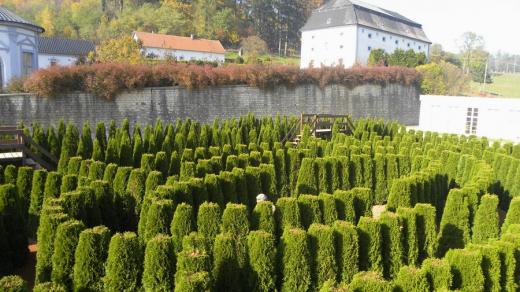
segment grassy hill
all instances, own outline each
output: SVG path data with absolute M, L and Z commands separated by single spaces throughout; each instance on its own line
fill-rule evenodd
M 472 82 L 471 85 L 471 92 L 467 95 L 476 95 L 474 94 L 482 95 L 499 96 L 503 97 L 520 98 L 520 74 L 504 74 L 500 75 L 493 76 L 493 84 L 487 84 L 482 87 L 480 83 Z

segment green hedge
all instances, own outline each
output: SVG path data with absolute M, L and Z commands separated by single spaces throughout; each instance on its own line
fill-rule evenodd
M 60 224 L 57 229 L 54 241 L 54 251 L 52 257 L 52 269 L 51 276 L 52 282 L 67 288 L 68 290 L 72 290 L 73 286 L 73 277 L 72 279 L 74 264 L 74 255 L 79 239 L 80 233 L 85 229 L 85 225 L 80 221 L 74 220 L 70 220 Z
M 370 270 L 382 274 L 384 269 L 382 254 L 382 240 L 381 223 L 375 219 L 367 217 L 361 217 L 357 225 L 359 234 L 360 250 L 359 248 L 360 258 L 360 269 L 366 271 Z
M 485 279 L 483 274 L 482 265 L 483 258 L 481 253 L 477 251 L 473 251 L 465 249 L 452 249 L 447 252 L 445 256 L 451 267 L 453 278 L 452 289 L 460 289 L 464 291 L 483 291 L 484 287 Z
M 142 278 L 142 285 L 145 291 L 173 291 L 174 287 L 175 261 L 175 253 L 172 238 L 163 234 L 159 234 L 147 242 L 144 257 L 144 268 Z
M 304 230 L 293 228 L 294 229 L 287 228 L 284 232 L 281 241 L 282 266 L 281 267 L 281 292 L 304 291 L 311 291 L 312 283 L 311 260 L 307 234 Z
M 397 209 L 398 218 L 400 225 L 401 233 L 403 237 L 403 252 L 405 259 L 405 263 L 411 266 L 415 266 L 419 264 L 419 249 L 418 234 L 417 219 L 417 215 L 413 209 L 409 208 L 403 208 L 401 207 Z
M 29 290 L 27 282 L 21 277 L 16 275 L 12 275 L 10 276 L 6 276 L 1 278 L 0 281 L 0 291 L 7 292 L 28 292 Z
M 234 237 L 228 233 L 223 233 L 216 236 L 213 249 L 213 270 L 212 272 L 215 283 L 215 289 L 218 291 L 238 291 L 242 285 L 244 271 L 241 271 L 238 257 L 241 255 L 236 253 L 235 245 L 236 245 Z
M 438 255 L 443 256 L 450 248 L 463 248 L 469 241 L 470 232 L 469 217 L 469 209 L 467 200 L 465 200 L 462 191 L 458 189 L 452 189 L 449 193 L 440 224 Z
M 436 209 L 432 205 L 419 203 L 415 205 L 414 210 L 417 218 L 417 237 L 419 249 L 419 261 L 435 256 L 437 248 L 437 232 L 436 213 Z
M 336 190 L 333 195 L 336 202 L 338 217 L 338 219 L 347 221 L 353 223 L 357 222 L 356 221 L 355 198 L 353 191 Z
M 407 292 L 407 291 L 422 292 L 427 292 L 431 291 L 430 285 L 428 281 L 426 273 L 422 270 L 414 267 L 408 266 L 402 266 L 395 280 L 395 286 L 394 291 Z
M 381 224 L 382 244 L 382 249 L 384 270 L 383 275 L 387 278 L 395 278 L 403 264 L 404 257 L 403 236 L 400 224 L 396 213 L 386 212 L 381 215 L 380 220 Z
M 252 291 L 276 291 L 278 277 L 277 254 L 276 237 L 272 234 L 261 230 L 250 232 L 248 236 L 248 256 L 250 270 L 248 278 L 249 280 L 249 289 Z
M 145 243 L 159 234 L 168 234 L 172 220 L 174 212 L 174 206 L 172 200 L 153 200 L 146 215 L 146 225 L 144 236 L 140 234 Z
M 311 273 L 313 281 L 313 285 L 314 289 L 318 289 L 328 280 L 334 280 L 337 278 L 338 268 L 336 260 L 335 235 L 333 228 L 325 225 L 317 224 L 312 224 L 309 228 L 308 232 L 309 240 L 309 249 L 311 253 Z
M 29 234 L 32 236 L 35 236 L 38 225 L 39 217 L 43 202 L 44 195 L 44 191 L 45 183 L 47 175 L 47 171 L 43 170 L 36 170 L 33 176 L 31 192 L 30 199 L 30 203 L 28 213 Z
M 192 206 L 184 203 L 178 205 L 175 210 L 173 217 L 171 221 L 170 230 L 173 237 L 173 241 L 174 249 L 176 253 L 180 252 L 182 249 L 182 245 L 183 237 L 191 233 L 194 229 L 194 212 Z
M 20 267 L 25 263 L 28 253 L 27 242 L 28 244 L 27 236 L 28 234 L 26 225 L 27 223 L 21 200 L 18 196 L 16 187 L 12 184 L 6 184 L 4 185 L 0 185 L 0 222 L 1 220 L 6 237 L 5 238 L 9 247 L 7 254 L 10 254 L 9 258 L 11 259 L 5 262 L 11 262 L 13 267 Z
M 352 282 L 348 286 L 349 291 L 362 292 L 373 292 L 388 291 L 392 291 L 392 286 L 389 282 L 385 281 L 381 275 L 376 272 L 369 271 L 367 272 L 360 272 L 354 276 Z
M 489 240 L 493 239 L 497 239 L 499 236 L 499 216 L 498 212 L 499 198 L 495 195 L 487 195 L 482 196 L 480 200 L 480 204 L 476 212 L 473 226 L 472 231 L 472 243 L 483 243 Z
M 447 290 L 451 287 L 452 283 L 452 276 L 450 264 L 444 259 L 428 258 L 423 261 L 421 268 L 425 274 L 428 280 L 430 288 L 435 291 L 443 290 Z
M 108 257 L 105 266 L 106 274 L 103 279 L 104 285 L 104 291 L 137 291 L 141 286 L 141 279 L 143 267 L 143 253 L 142 246 L 136 234 L 134 233 L 128 232 L 126 233 L 118 233 L 114 235 L 110 241 L 108 252 Z
M 272 202 L 268 201 L 264 201 L 262 202 L 258 202 L 255 207 L 252 214 L 251 226 L 252 230 L 262 230 L 269 233 L 274 234 L 276 233 L 276 229 L 274 213 L 274 206 Z

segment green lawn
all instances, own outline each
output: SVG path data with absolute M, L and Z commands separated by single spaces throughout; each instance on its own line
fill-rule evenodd
M 294 65 L 299 66 L 300 62 L 300 58 L 298 57 L 289 57 L 281 56 L 270 54 L 262 54 L 264 55 L 259 55 L 258 57 L 262 62 L 264 64 L 275 64 L 290 65 Z M 234 52 L 228 52 L 226 55 L 226 59 L 234 59 L 238 58 L 238 53 Z M 246 56 L 243 56 L 244 60 L 248 60 Z
M 505 74 L 501 75 L 493 76 L 493 84 L 486 84 L 483 88 L 483 93 L 487 95 L 496 96 L 518 98 L 520 98 L 520 74 Z M 477 93 L 481 92 L 481 84 L 472 81 L 471 86 L 471 90 L 473 93 Z

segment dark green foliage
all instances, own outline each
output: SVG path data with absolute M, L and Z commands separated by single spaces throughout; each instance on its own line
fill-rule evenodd
M 80 233 L 85 229 L 85 225 L 80 221 L 74 220 L 70 220 L 60 224 L 57 229 L 54 241 L 54 251 L 52 257 L 52 269 L 51 276 L 52 282 L 67 288 L 68 290 L 72 290 L 73 286 L 73 279 L 74 255 L 79 239 Z
M 386 176 L 386 164 L 385 155 L 378 153 L 376 153 L 374 158 L 375 186 L 374 192 L 375 196 L 375 203 L 380 204 L 386 202 L 387 198 L 387 186 L 388 184 Z
M 215 289 L 218 291 L 240 291 L 241 285 L 242 277 L 237 257 L 238 256 L 235 251 L 235 240 L 231 234 L 227 233 L 223 233 L 216 236 L 213 249 L 213 255 L 214 259 L 213 266 L 213 276 L 215 283 Z
M 78 244 L 75 252 L 73 274 L 73 279 L 74 291 L 95 291 L 99 292 L 103 291 L 103 284 L 102 279 L 105 275 L 104 264 L 107 257 L 110 238 L 110 230 L 102 225 L 91 229 L 86 229 L 80 233 Z
M 119 164 L 122 166 L 131 166 L 134 164 L 132 151 L 133 153 L 133 147 L 131 142 L 130 137 L 127 131 L 123 131 L 119 139 L 119 159 L 120 157 Z
M 186 203 L 189 203 L 194 207 L 195 211 L 199 208 L 197 207 L 204 202 L 209 201 L 209 196 L 205 185 L 203 179 L 199 178 L 192 178 L 187 181 L 189 187 L 191 200 Z
M 228 171 L 232 171 L 233 169 L 234 168 L 239 166 L 239 161 L 238 156 L 234 155 L 228 155 L 226 159 L 226 166 L 225 170 Z
M 481 197 L 480 204 L 477 211 L 475 216 L 474 223 L 472 231 L 472 243 L 483 243 L 491 239 L 497 239 L 499 235 L 499 223 L 498 208 L 499 200 L 496 195 L 485 195 Z
M 18 170 L 16 185 L 21 210 L 24 214 L 27 214 L 29 208 L 32 183 L 33 176 L 34 170 L 30 167 L 19 167 Z
M 360 260 L 360 269 L 365 271 L 369 270 L 377 272 L 381 274 L 383 273 L 382 243 L 381 224 L 375 219 L 367 217 L 361 217 L 357 225 L 359 234 L 360 250 L 359 248 Z
M 182 243 L 183 237 L 191 233 L 194 229 L 194 214 L 192 206 L 183 203 L 177 206 L 172 220 L 170 220 L 170 229 L 173 239 L 174 249 L 176 253 L 180 252 L 182 249 Z
M 338 267 L 336 261 L 335 239 L 333 229 L 329 226 L 317 224 L 312 224 L 309 228 L 308 232 L 309 238 L 309 248 L 311 252 L 312 262 L 311 269 L 313 277 L 313 282 L 316 289 L 322 286 L 325 281 L 337 278 Z
M 28 220 L 29 228 L 29 233 L 32 237 L 35 235 L 39 220 L 39 216 L 40 212 L 43 202 L 45 182 L 46 181 L 47 173 L 45 170 L 36 170 L 33 176 L 31 193 L 29 210 L 28 211 L 29 216 Z
M 222 209 L 225 205 L 226 201 L 230 202 L 234 202 L 232 201 L 227 201 L 230 199 L 229 195 L 233 195 L 227 192 L 228 196 L 226 199 L 224 196 L 223 191 L 222 193 L 221 182 L 223 180 L 219 180 L 218 176 L 214 174 L 207 174 L 205 177 L 204 181 L 209 197 L 210 201 L 215 203 L 218 204 Z
M 4 174 L 4 180 L 5 184 L 11 184 L 16 185 L 17 179 L 17 168 L 13 165 L 8 165 L 5 167 Z
M 117 140 L 114 138 L 109 138 L 105 156 L 105 162 L 108 163 L 112 163 L 119 164 L 120 162 L 117 144 Z
M 103 179 L 104 174 L 106 166 L 107 165 L 103 162 L 99 161 L 93 161 L 90 166 L 89 171 L 88 177 L 92 180 L 98 180 Z
M 484 277 L 482 267 L 482 255 L 477 251 L 472 251 L 464 249 L 451 249 L 446 254 L 446 258 L 451 267 L 453 278 L 453 282 L 452 289 L 460 289 L 463 291 L 482 291 L 484 288 Z
M 156 155 L 154 165 L 156 170 L 161 172 L 165 175 L 168 174 L 169 166 L 169 160 L 166 152 L 164 152 L 160 151 L 162 152 L 157 152 Z
M 395 278 L 397 275 L 403 263 L 403 240 L 399 222 L 396 213 L 386 212 L 380 216 L 382 239 L 382 251 L 384 270 L 383 275 L 387 278 Z
M 338 220 L 338 214 L 337 209 L 336 202 L 335 198 L 331 195 L 329 194 L 321 193 L 319 196 L 320 207 L 323 213 L 323 223 L 327 225 L 333 225 L 331 224 L 337 220 Z
M 428 204 L 415 204 L 414 211 L 417 217 L 417 237 L 419 249 L 419 261 L 435 256 L 437 247 L 437 236 L 436 213 L 436 208 Z
M 331 162 L 327 159 L 321 158 L 317 158 L 314 160 L 315 166 L 316 170 L 317 168 L 318 182 L 318 192 L 328 193 L 332 193 L 333 189 L 332 188 L 332 166 Z
M 511 200 L 508 212 L 507 213 L 505 220 L 502 226 L 502 233 L 504 233 L 510 225 L 515 224 L 520 224 L 520 195 L 519 197 L 515 197 Z
M 145 194 L 146 178 L 146 174 L 143 170 L 139 169 L 133 169 L 130 174 L 128 179 L 128 183 L 126 189 L 126 197 L 128 204 L 128 209 L 130 217 L 129 217 L 125 226 L 127 226 L 127 230 L 134 230 L 136 226 L 138 217 L 140 213 L 141 205 Z M 130 209 L 133 207 L 133 210 Z
M 93 161 L 94 160 L 88 159 L 86 160 L 82 160 L 80 164 L 80 167 L 78 176 L 81 177 L 88 177 L 89 175 L 90 168 Z
M 372 199 L 371 190 L 367 188 L 353 188 L 353 189 L 349 191 L 352 192 L 354 197 L 354 203 L 355 213 L 358 221 L 361 216 L 365 216 L 368 217 L 372 216 Z
M 259 168 L 258 167 L 254 167 L 248 166 L 245 171 L 245 175 L 247 188 L 247 197 L 249 201 L 250 205 L 254 201 L 257 195 L 263 192 L 262 187 L 261 172 Z M 268 195 L 270 194 L 265 194 Z
M 145 194 L 149 194 L 154 191 L 155 191 L 158 186 L 164 183 L 164 179 L 162 173 L 158 171 L 151 171 L 148 175 L 146 179 L 145 186 Z
M 271 234 L 275 234 L 276 230 L 274 212 L 274 206 L 272 202 L 268 201 L 263 201 L 257 203 L 253 211 L 252 216 L 252 225 L 251 223 L 252 230 L 262 230 Z
M 135 291 L 139 289 L 141 282 L 141 277 L 143 266 L 143 253 L 141 245 L 136 234 L 134 233 L 128 232 L 126 233 L 118 233 L 113 236 L 110 242 L 107 261 L 105 266 L 106 274 L 103 279 L 104 285 L 104 291 Z
M 200 205 L 197 216 L 197 231 L 206 237 L 210 238 L 214 238 L 220 231 L 221 210 L 218 204 L 212 203 L 207 202 Z
M 396 288 L 395 290 L 403 292 L 411 291 L 418 292 L 430 292 L 430 286 L 426 274 L 422 270 L 409 266 L 403 266 L 400 270 L 395 280 L 395 284 Z
M 234 173 L 227 171 L 222 171 L 218 177 L 218 181 L 223 194 L 224 199 L 226 203 L 229 202 L 238 203 L 237 193 L 236 189 L 237 185 L 237 178 Z
M 61 195 L 60 199 L 64 200 L 63 201 L 63 205 L 65 213 L 70 217 L 82 221 L 86 221 L 87 215 L 86 208 L 85 210 L 86 205 L 84 193 L 79 191 L 75 191 L 73 192 L 65 193 Z
M 374 169 L 373 163 L 371 157 L 367 154 L 361 155 L 361 156 L 363 167 L 363 187 L 373 189 L 374 187 L 374 179 L 373 175 Z
M 249 207 L 249 208 L 253 208 L 252 204 L 254 204 L 256 198 L 252 197 L 248 197 L 248 188 L 246 174 L 244 170 L 239 168 L 236 168 L 232 170 L 233 175 L 234 173 L 235 179 L 236 185 L 235 185 L 237 196 L 237 201 L 241 204 L 243 204 Z
M 77 155 L 82 157 L 83 159 L 87 159 L 91 157 L 92 155 L 93 147 L 92 136 L 90 126 L 88 122 L 85 122 L 83 126 L 82 133 L 79 139 L 79 141 L 77 151 Z
M 385 281 L 381 275 L 376 272 L 369 271 L 367 272 L 361 272 L 355 275 L 352 281 L 348 287 L 349 291 L 358 292 L 371 292 L 388 291 L 392 291 L 392 286 L 389 282 Z
M 351 191 L 336 190 L 333 195 L 336 202 L 338 217 L 338 219 L 347 221 L 352 223 L 356 222 L 355 199 L 354 193 Z
M 349 283 L 352 279 L 359 269 L 359 249 L 358 234 L 356 228 L 350 222 L 342 221 L 336 221 L 333 226 L 335 240 L 337 267 L 338 265 L 338 281 Z
M 363 187 L 364 185 L 363 172 L 363 161 L 361 156 L 356 154 L 355 155 L 351 155 L 349 167 L 349 173 L 350 185 L 353 187 Z
M 296 184 L 296 194 L 300 195 L 301 194 L 307 194 L 318 195 L 318 171 L 315 162 L 310 158 L 304 158 L 301 163 L 300 169 L 298 173 L 298 176 Z
M 180 159 L 179 155 L 177 151 L 173 151 L 170 158 L 169 164 L 169 168 L 168 173 L 171 175 L 179 175 L 180 173 Z
M 129 176 L 132 169 L 131 167 L 119 167 L 114 178 L 113 184 L 114 196 L 117 197 L 123 197 L 126 191 L 126 188 Z
M 44 200 L 47 198 L 58 198 L 60 194 L 61 181 L 62 175 L 57 172 L 49 172 L 46 179 L 44 191 Z
M 249 229 L 249 225 L 248 212 L 246 206 L 244 205 L 228 203 L 223 213 L 222 218 L 222 231 L 231 233 L 235 237 L 244 237 L 248 235 Z
M 272 234 L 262 231 L 251 231 L 248 236 L 248 250 L 250 271 L 249 280 L 249 287 L 250 291 L 276 291 L 277 275 L 278 272 L 276 263 L 277 261 L 277 252 L 275 236 Z
M 114 198 L 112 189 L 109 183 L 105 181 L 98 180 L 91 183 L 90 187 L 94 193 L 95 201 L 97 202 L 99 209 L 101 222 L 102 222 L 112 230 L 116 230 L 118 226 L 118 220 L 114 204 Z
M 312 283 L 311 261 L 307 235 L 305 231 L 297 228 L 286 228 L 281 239 L 281 253 L 282 257 L 281 274 L 281 292 L 304 291 L 311 291 Z
M 398 207 L 413 207 L 417 201 L 413 192 L 413 177 L 405 177 L 403 178 L 395 179 L 393 182 L 389 192 L 388 199 L 387 209 L 393 211 L 397 210 Z
M 484 291 L 502 291 L 502 269 L 505 268 L 502 264 L 502 260 L 499 246 L 490 244 L 484 245 L 470 245 L 468 249 L 478 251 L 482 256 L 482 268 L 484 279 Z
M 145 233 L 141 235 L 145 243 L 159 234 L 168 234 L 169 229 L 173 216 L 174 210 L 174 206 L 172 200 L 153 200 L 146 215 L 146 222 Z
M 37 234 L 38 250 L 36 258 L 36 271 L 35 284 L 51 281 L 52 261 L 52 255 L 54 251 L 54 241 L 57 227 L 68 219 L 68 216 L 58 211 L 58 209 L 50 207 L 44 207 L 41 213 L 39 226 Z
M 163 291 L 161 292 L 173 291 L 175 268 L 175 254 L 171 237 L 160 234 L 148 241 L 146 245 L 144 260 L 144 269 L 142 277 L 142 284 L 145 291 Z
M 277 200 L 276 205 L 276 210 L 274 214 L 275 215 L 277 230 L 277 235 L 281 236 L 285 228 L 301 228 L 301 217 L 299 206 L 297 199 L 284 197 Z
M 201 250 L 189 248 L 191 249 L 185 249 L 177 255 L 177 266 L 175 276 L 175 291 L 184 292 L 208 291 L 212 281 L 211 276 L 208 272 L 210 269 L 210 258 L 207 253 Z
M 105 157 L 104 150 L 101 145 L 97 139 L 95 139 L 93 143 L 93 149 L 91 159 L 95 161 L 104 161 Z M 70 162 L 69 160 L 69 164 L 70 166 Z
M 192 177 L 195 177 L 196 175 L 196 165 L 194 162 L 190 161 L 185 161 L 181 164 L 180 173 L 180 179 L 183 180 L 187 180 Z
M 403 238 L 403 254 L 405 259 L 404 262 L 410 266 L 414 266 L 418 265 L 419 261 L 419 252 L 418 237 L 417 218 L 416 214 L 413 209 L 409 208 L 398 208 L 397 212 Z
M 470 238 L 469 213 L 468 203 L 460 189 L 453 189 L 449 192 L 440 225 L 438 254 L 440 256 L 445 254 L 448 249 L 453 248 L 463 248 Z
M 78 179 L 76 175 L 64 175 L 62 179 L 60 191 L 61 193 L 65 193 L 73 191 L 78 187 Z
M 452 281 L 451 267 L 448 262 L 444 259 L 428 258 L 422 264 L 421 268 L 425 274 L 428 280 L 430 288 L 434 291 L 447 290 L 451 287 Z
M 298 199 L 298 204 L 300 212 L 300 219 L 301 217 L 303 227 L 307 229 L 311 224 L 316 223 L 320 224 L 323 223 L 323 216 L 322 211 L 320 207 L 320 202 L 318 196 L 310 195 L 301 195 Z
M 0 165 L 0 184 L 4 184 L 4 169 L 2 165 Z
M 260 173 L 261 185 L 262 193 L 266 194 L 270 199 L 274 201 L 278 198 L 277 187 L 277 182 L 275 170 L 273 164 L 260 164 L 259 169 Z
M 24 263 L 28 253 L 27 246 L 27 235 L 25 215 L 21 207 L 21 201 L 18 197 L 16 187 L 12 184 L 7 184 L 3 185 L 0 185 L 0 220 L 3 224 L 3 228 L 7 236 L 7 242 L 12 253 L 10 259 L 12 263 L 13 267 L 19 267 Z
M 36 285 L 33 289 L 33 292 L 65 292 L 67 291 L 63 286 L 56 284 L 52 282 L 47 282 Z
M 155 158 L 154 154 L 153 154 L 145 153 L 147 154 L 143 154 L 141 160 L 140 168 L 147 174 L 151 171 L 155 170 Z
M 10 276 L 6 276 L 1 278 L 0 281 L 0 291 L 5 292 L 29 292 L 29 289 L 27 283 L 22 277 L 16 275 L 12 275 Z

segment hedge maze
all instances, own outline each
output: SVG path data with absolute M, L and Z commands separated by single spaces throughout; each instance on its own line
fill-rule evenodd
M 0 291 L 28 291 L 27 283 L 18 276 L 6 276 L 25 264 L 29 237 L 37 240 L 38 248 L 34 291 L 385 291 L 518 291 L 520 287 L 520 145 L 490 142 L 486 139 L 407 130 L 397 123 L 371 119 L 356 120 L 354 132 L 348 135 L 334 132 L 331 140 L 316 139 L 305 132 L 299 144 L 281 142 L 297 119 L 288 117 L 258 118 L 251 115 L 206 125 L 189 120 L 168 124 L 158 121 L 153 125 L 130 125 L 127 120 L 120 125 L 99 123 L 93 128 L 86 123 L 81 130 L 65 122 L 45 129 L 37 124 L 24 129 L 38 143 L 60 158 L 57 172 L 8 165 L 0 166 L 0 261 Z M 269 200 L 257 202 L 258 194 L 265 194 Z

